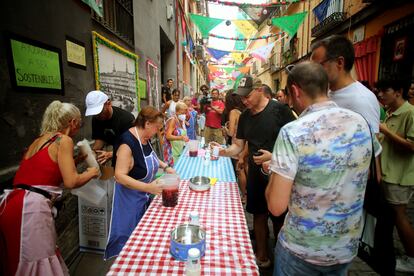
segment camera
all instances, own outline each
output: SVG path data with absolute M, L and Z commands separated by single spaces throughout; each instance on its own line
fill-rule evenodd
M 261 152 L 257 151 L 253 153 L 253 156 L 259 156 L 263 155 L 263 152 Z
M 205 98 L 204 96 L 200 102 L 202 104 L 209 104 L 213 101 L 212 100 L 211 96 L 205 96 Z

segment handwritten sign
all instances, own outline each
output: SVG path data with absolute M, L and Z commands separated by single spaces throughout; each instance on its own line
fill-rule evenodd
M 60 68 L 60 57 L 58 52 L 33 45 L 11 38 L 10 42 L 12 53 L 16 85 L 22 87 L 30 87 L 62 90 L 62 84 Z
M 85 47 L 84 47 L 73 42 L 69 40 L 66 40 L 67 60 L 69 62 L 83 66 L 87 67 L 86 66 Z

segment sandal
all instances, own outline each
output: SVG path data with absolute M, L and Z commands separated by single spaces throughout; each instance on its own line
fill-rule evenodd
M 265 261 L 262 261 L 256 258 L 256 263 L 259 268 L 265 269 L 271 267 L 271 263 L 272 264 L 270 259 L 266 259 Z

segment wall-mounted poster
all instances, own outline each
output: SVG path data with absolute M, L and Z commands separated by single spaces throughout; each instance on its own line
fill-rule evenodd
M 142 79 L 139 79 L 139 91 L 140 99 L 144 99 L 143 100 L 147 99 L 147 87 L 146 80 Z
M 93 42 L 94 60 L 96 84 L 96 89 L 100 90 L 106 93 L 110 96 L 113 105 L 121 108 L 132 113 L 136 117 L 140 109 L 140 98 L 138 92 L 138 56 L 135 54 L 110 41 L 96 32 L 93 32 Z
M 82 69 L 86 69 L 86 54 L 85 47 L 84 43 L 67 36 L 66 39 L 66 45 L 67 61 L 70 66 L 76 67 Z
M 158 92 L 158 69 L 156 64 L 150 60 L 147 60 L 147 89 L 149 96 L 149 105 L 151 105 L 158 109 L 160 109 L 160 96 Z
M 16 90 L 21 90 L 31 92 L 33 91 L 58 93 L 63 94 L 63 73 L 61 59 L 61 49 L 33 40 L 13 34 L 9 34 L 8 39 L 9 56 L 8 54 L 10 78 L 13 86 Z

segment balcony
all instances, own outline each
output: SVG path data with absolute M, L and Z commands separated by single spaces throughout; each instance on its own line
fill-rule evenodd
M 346 14 L 343 10 L 343 0 L 324 0 L 317 6 L 313 10 L 315 17 L 314 27 L 312 28 L 311 33 L 312 37 L 317 37 L 327 32 L 343 22 L 346 18 Z

